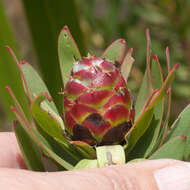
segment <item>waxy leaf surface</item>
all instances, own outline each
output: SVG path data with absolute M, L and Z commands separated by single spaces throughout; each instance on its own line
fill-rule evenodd
M 71 141 L 71 144 L 75 146 L 78 150 L 79 151 L 80 151 L 83 156 L 88 159 L 92 159 L 96 157 L 96 153 L 92 146 L 91 146 L 88 144 L 84 142 L 80 141 Z
M 31 111 L 34 118 L 38 123 L 41 128 L 48 134 L 53 137 L 55 137 L 64 141 L 66 141 L 64 137 L 63 136 L 63 131 L 59 122 L 52 114 L 51 116 L 51 112 L 48 112 L 44 110 L 41 106 L 42 101 L 43 101 L 49 98 L 47 93 L 41 93 L 35 98 L 34 99 L 31 104 Z
M 23 155 L 25 161 L 28 168 L 29 169 L 35 171 L 45 171 L 41 158 L 41 153 L 39 149 L 31 138 L 26 131 L 20 124 L 19 122 L 14 122 L 14 127 L 13 127 L 19 146 L 21 151 Z
M 68 162 L 63 159 L 54 152 L 48 142 L 34 127 L 35 126 L 30 125 L 30 123 L 26 120 L 25 119 L 22 115 L 16 108 L 12 107 L 11 109 L 12 109 L 15 115 L 21 124 L 22 126 L 34 142 L 49 156 L 56 162 L 66 169 L 69 170 L 73 169 L 73 165 L 72 165 Z
M 178 117 L 176 121 L 173 124 L 171 128 L 171 131 L 166 139 L 167 140 L 168 140 L 173 137 L 181 135 L 183 135 L 187 137 L 187 143 L 185 151 L 185 158 L 186 160 L 189 156 L 190 152 L 190 103 L 181 113 Z
M 170 139 L 167 143 L 163 144 L 160 148 L 149 157 L 149 159 L 153 159 L 168 158 L 172 159 L 183 160 L 184 154 L 186 143 L 186 137 L 182 136 L 178 136 Z
M 43 92 L 46 92 L 51 98 L 51 96 L 44 82 L 39 75 L 31 65 L 26 62 L 20 62 L 22 63 L 18 65 L 21 71 L 21 76 L 22 78 L 25 91 L 28 96 L 30 100 L 30 101 L 36 97 L 38 95 Z M 54 103 L 55 102 L 48 102 L 47 100 L 47 104 L 54 110 L 54 112 L 58 114 L 58 112 Z
M 117 62 L 121 64 L 122 64 L 124 58 L 126 53 L 126 43 L 124 39 L 119 39 L 115 41 L 109 46 L 107 48 L 102 55 L 102 57 L 114 62 L 116 61 Z
M 74 62 L 79 61 L 81 60 L 81 56 L 77 46 L 67 26 L 64 26 L 59 36 L 58 43 L 58 48 L 59 62 L 61 70 L 62 79 L 64 84 L 66 84 L 69 79 L 69 78 L 73 65 Z

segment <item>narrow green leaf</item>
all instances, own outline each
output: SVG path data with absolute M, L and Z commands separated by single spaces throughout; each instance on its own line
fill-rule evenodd
M 10 111 L 9 107 L 13 104 L 13 100 L 5 90 L 4 87 L 8 85 L 12 88 L 14 92 L 22 106 L 27 116 L 28 118 L 29 116 L 29 109 L 27 105 L 27 101 L 22 86 L 22 82 L 19 76 L 19 71 L 14 62 L 10 54 L 5 47 L 8 46 L 12 47 L 17 54 L 18 54 L 17 49 L 17 47 L 13 38 L 11 27 L 10 27 L 8 19 L 6 17 L 4 9 L 2 0 L 0 0 L 0 27 L 1 25 L 0 34 L 0 93 L 1 103 L 2 107 L 4 107 L 6 111 L 6 113 L 9 119 L 15 119 L 14 114 Z
M 164 97 L 161 102 L 156 105 L 154 109 L 153 118 L 148 128 L 141 138 L 139 139 L 137 143 L 128 156 L 128 160 L 135 158 L 133 157 L 138 157 L 143 158 L 141 157 L 147 158 L 148 156 L 152 151 L 157 141 L 159 134 L 162 120 L 163 116 L 164 108 Z M 154 73 L 152 77 L 154 85 L 154 88 L 161 88 L 161 87 L 163 83 L 163 77 L 161 71 L 159 67 L 160 65 L 153 58 L 152 63 L 151 72 Z
M 66 84 L 69 79 L 70 74 L 72 69 L 73 63 L 80 60 L 81 58 L 81 56 L 77 46 L 67 26 L 64 26 L 59 36 L 58 45 L 59 62 L 60 64 L 61 72 L 63 83 L 65 83 Z
M 167 141 L 173 137 L 181 135 L 187 136 L 187 143 L 185 151 L 185 156 L 184 154 L 185 160 L 187 160 L 190 154 L 190 103 L 181 113 L 178 117 L 176 121 L 173 124 L 171 128 L 171 131 L 165 140 L 166 141 Z
M 125 155 L 124 148 L 120 145 L 112 145 L 110 146 L 100 146 L 96 147 L 97 158 L 99 167 L 105 167 L 106 165 L 117 164 L 124 164 L 125 162 Z
M 31 138 L 25 130 L 20 124 L 20 123 L 15 121 L 14 123 L 13 121 L 13 127 L 18 143 L 20 148 L 23 155 L 28 168 L 29 169 L 35 171 L 45 171 L 41 158 L 41 153 L 37 146 L 34 143 Z
M 96 152 L 93 148 L 93 147 L 86 143 L 81 141 L 72 141 L 71 144 L 75 146 L 81 153 L 84 157 L 88 159 L 92 159 L 96 157 Z
M 45 84 L 39 75 L 31 65 L 26 62 L 21 62 L 18 66 L 21 72 L 21 78 L 22 78 L 25 91 L 28 96 L 30 100 L 31 101 L 37 96 L 41 93 L 45 92 L 49 94 L 48 95 L 50 98 L 51 96 Z M 47 100 L 47 104 L 58 114 L 58 112 L 54 103 L 55 102 L 48 102 Z
M 168 74 L 168 75 L 163 84 L 160 90 L 159 89 L 159 93 L 156 94 L 154 98 L 152 98 L 152 100 L 150 104 L 150 108 L 152 108 L 159 102 L 160 102 L 163 97 L 167 92 L 168 88 L 172 82 L 175 76 L 175 73 L 179 65 L 177 63 L 171 70 Z
M 27 116 L 29 117 L 27 118 L 26 117 L 27 112 L 25 113 L 22 107 L 17 99 L 17 98 L 13 92 L 10 87 L 6 86 L 5 89 L 8 91 L 12 98 L 14 102 L 15 106 L 17 109 L 17 111 L 18 109 L 24 119 L 27 119 L 28 119 L 30 122 L 32 118 L 31 114 Z M 29 108 L 29 105 L 28 106 Z
M 68 162 L 73 165 L 77 165 L 75 164 L 80 160 L 84 158 L 78 154 L 76 153 L 73 153 L 73 147 L 67 146 L 67 145 L 62 143 L 62 140 L 61 142 L 58 140 L 49 135 L 36 123 L 36 128 L 39 133 L 44 137 L 48 144 L 48 145 L 54 152 L 56 154 L 64 160 Z M 75 156 L 76 154 L 78 155 L 76 156 Z
M 134 147 L 131 151 L 127 156 L 127 160 L 130 160 L 136 158 L 146 158 L 148 153 L 148 156 L 154 146 L 152 145 L 156 140 L 157 134 L 159 134 L 159 129 L 158 124 L 160 123 L 158 119 L 157 121 L 154 116 L 153 116 L 152 120 L 146 131 L 143 135 L 137 142 Z
M 170 115 L 171 103 L 171 87 L 170 90 L 168 92 L 168 97 L 165 98 L 166 101 L 168 98 L 168 101 L 163 103 L 165 103 L 166 104 L 167 102 L 167 106 L 166 115 L 165 113 L 166 116 L 163 122 L 163 125 L 160 131 L 159 136 L 155 145 L 153 151 L 155 150 L 162 145 L 168 132 L 168 124 Z
M 73 165 L 68 162 L 64 160 L 53 151 L 46 140 L 38 131 L 33 128 L 32 130 L 33 132 L 34 138 L 36 142 L 38 145 L 39 146 L 46 152 L 47 152 L 47 154 L 59 164 L 64 167 L 64 168 L 68 170 L 72 170 L 73 169 Z
M 41 78 L 38 74 L 33 68 L 30 64 L 24 62 L 20 62 L 23 63 L 18 65 L 20 69 L 21 73 L 21 76 L 23 81 L 23 85 L 26 93 L 31 101 L 37 96 L 41 93 L 47 93 L 49 97 L 51 97 L 47 88 L 45 84 Z M 47 112 L 52 114 L 57 120 L 60 124 L 62 128 L 63 129 L 64 129 L 64 125 L 62 119 L 59 115 L 58 111 L 53 101 L 44 100 L 42 104 L 43 110 L 44 108 Z
M 48 134 L 53 137 L 57 138 L 63 141 L 67 141 L 66 140 L 63 136 L 63 131 L 61 127 L 61 125 L 57 119 L 49 112 L 45 110 L 41 107 L 41 102 L 47 99 L 50 101 L 51 99 L 48 95 L 47 93 L 41 93 L 35 98 L 34 99 L 31 104 L 31 111 L 34 118 L 38 123 L 41 128 Z
M 12 107 L 11 108 L 11 109 L 14 113 L 17 119 L 18 119 L 22 126 L 31 138 L 42 150 L 46 152 L 46 154 L 50 156 L 56 162 L 66 169 L 69 170 L 73 169 L 73 165 L 68 162 L 64 160 L 54 152 L 46 139 L 37 131 L 35 126 L 31 126 L 31 124 L 26 120 L 22 116 L 22 115 L 16 108 Z
M 128 153 L 130 152 L 139 139 L 145 132 L 148 128 L 152 119 L 154 111 L 153 113 L 153 111 L 155 107 L 162 99 L 167 92 L 168 87 L 171 83 L 174 78 L 174 75 L 178 65 L 176 64 L 169 73 L 160 90 L 155 94 L 153 98 L 151 96 L 151 100 L 149 104 L 147 105 L 145 110 L 143 110 L 136 120 L 134 124 L 127 134 L 126 135 L 126 139 L 127 139 L 129 135 L 130 137 L 126 151 Z
M 124 39 L 119 39 L 115 41 L 111 44 L 109 45 L 111 46 L 108 46 L 102 55 L 102 57 L 114 62 L 116 61 L 120 63 L 121 65 L 126 54 L 126 43 Z
M 135 123 L 131 129 L 126 136 L 126 139 L 129 138 L 128 141 L 128 145 L 126 149 L 126 153 L 128 154 L 133 148 L 142 135 L 143 135 L 148 128 L 152 119 L 153 115 L 153 111 L 155 110 L 151 109 L 146 109 L 146 111 L 140 116 L 139 117 L 136 121 Z
M 160 148 L 149 157 L 149 159 L 152 159 L 167 158 L 180 160 L 184 160 L 183 159 L 186 143 L 186 137 L 184 136 L 178 136 L 170 139 L 167 143 L 163 144 Z
M 63 134 L 63 130 L 62 130 L 60 121 L 55 118 L 54 115 L 51 114 L 51 110 L 44 110 L 41 106 L 41 102 L 46 99 L 48 99 L 50 100 L 47 93 L 41 93 L 32 101 L 31 106 L 31 111 L 34 118 L 37 122 L 41 129 L 56 140 L 64 150 L 65 152 L 76 160 L 80 161 L 80 155 L 76 154 L 79 152 L 74 151 L 77 149 L 72 145 L 70 144 L 64 136 Z M 61 121 L 62 123 L 62 120 Z
M 148 99 L 148 98 L 152 91 L 152 88 L 150 82 L 148 71 L 148 69 L 146 69 L 144 76 L 143 81 L 138 94 L 135 106 L 135 120 L 137 119 L 139 115 L 142 111 L 147 99 Z
M 58 93 L 63 86 L 61 79 L 61 74 L 59 64 L 57 50 L 58 42 L 58 36 L 61 29 L 64 25 L 68 25 L 71 31 L 76 39 L 80 49 L 84 54 L 84 49 L 83 36 L 82 36 L 79 24 L 79 14 L 78 16 L 74 0 L 65 1 L 39 0 L 38 1 L 22 0 L 26 15 L 33 41 L 34 48 L 35 48 L 38 61 L 38 65 L 41 72 L 44 80 L 54 100 L 60 113 L 62 110 L 62 97 Z
M 98 161 L 96 160 L 92 160 L 84 159 L 79 162 L 78 163 L 74 168 L 74 170 L 85 169 L 94 168 L 98 168 Z
M 144 107 L 150 94 L 152 93 L 154 89 L 154 85 L 151 70 L 151 61 L 150 59 L 152 51 L 151 44 L 150 33 L 149 29 L 146 29 L 146 33 L 147 47 L 146 66 L 146 68 L 144 76 L 143 81 L 138 94 L 136 103 L 135 108 L 135 120 L 136 120 L 143 110 Z

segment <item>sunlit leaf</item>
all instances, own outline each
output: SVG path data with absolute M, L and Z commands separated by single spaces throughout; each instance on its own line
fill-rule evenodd
M 181 113 L 178 117 L 176 121 L 173 124 L 171 128 L 171 131 L 167 137 L 166 140 L 168 140 L 173 137 L 181 135 L 183 135 L 187 137 L 187 143 L 185 151 L 185 158 L 186 160 L 189 156 L 190 152 L 190 103 Z
M 81 153 L 84 157 L 88 159 L 92 159 L 96 157 L 96 153 L 92 146 L 91 146 L 88 144 L 84 142 L 80 141 L 71 141 L 71 144 L 75 146 Z
M 31 104 L 31 111 L 34 118 L 38 123 L 40 127 L 50 135 L 50 136 L 55 137 L 64 141 L 65 141 L 63 135 L 63 131 L 59 122 L 51 113 L 46 111 L 42 108 L 41 107 L 41 102 L 47 99 L 50 101 L 51 99 L 48 95 L 47 93 L 41 93 L 35 98 L 33 100 Z
M 183 160 L 184 154 L 186 143 L 186 137 L 184 136 L 178 136 L 170 139 L 167 143 L 163 144 L 160 148 L 149 157 L 149 159 L 154 159 L 167 158 L 174 159 Z
M 107 48 L 102 55 L 102 57 L 114 62 L 116 61 L 117 62 L 121 64 L 125 56 L 126 52 L 126 43 L 124 39 L 119 39 L 115 41 L 109 46 Z
M 81 58 L 81 56 L 75 41 L 74 40 L 67 26 L 64 26 L 59 36 L 58 45 L 59 60 L 61 71 L 62 79 L 65 84 L 69 79 L 70 74 L 72 69 L 73 63 L 80 60 Z

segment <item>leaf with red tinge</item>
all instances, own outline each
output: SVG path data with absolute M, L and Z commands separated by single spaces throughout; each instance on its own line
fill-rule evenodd
M 83 156 L 88 159 L 92 159 L 96 157 L 96 153 L 92 146 L 91 146 L 88 144 L 84 142 L 80 141 L 71 141 L 71 144 L 75 146 L 78 150 L 79 151 L 80 151 Z
M 58 48 L 59 62 L 61 70 L 62 79 L 64 84 L 66 84 L 69 79 L 69 78 L 73 65 L 74 62 L 79 61 L 81 60 L 81 56 L 78 48 L 76 43 L 73 38 L 67 26 L 64 26 L 59 36 L 58 43 Z
M 121 64 L 123 63 L 124 58 L 126 54 L 126 43 L 124 39 L 119 39 L 110 44 L 110 46 L 108 46 L 102 55 L 102 57 L 114 62 L 116 61 L 117 62 Z
M 190 154 L 190 103 L 180 114 L 176 120 L 173 124 L 171 128 L 171 130 L 169 134 L 168 135 L 165 140 L 169 140 L 173 137 L 180 135 L 184 135 L 187 136 L 187 143 L 185 151 L 185 156 L 184 154 L 185 160 L 188 159 L 188 158 Z
M 152 120 L 149 127 L 148 127 L 146 131 L 143 135 L 138 141 L 136 145 L 135 145 L 133 149 L 128 156 L 128 160 L 129 160 L 135 157 L 145 158 L 149 157 L 148 156 L 152 151 L 157 141 L 159 134 L 162 120 L 164 108 L 164 97 L 161 102 L 156 105 L 154 111 Z M 151 68 L 151 72 L 155 74 L 152 76 L 155 88 L 161 88 L 161 87 L 163 83 L 163 78 L 161 68 L 159 63 L 154 59 L 150 62 L 152 63 Z M 154 94 L 158 92 L 158 90 L 154 90 L 151 96 L 148 98 L 150 101 L 147 100 L 146 106 L 144 107 L 147 107 L 152 98 L 154 95 Z
M 52 97 L 51 96 L 44 82 L 41 78 L 39 74 L 35 70 L 29 63 L 23 61 L 22 60 L 18 66 L 20 70 L 21 77 L 23 81 L 23 85 L 26 93 L 31 101 L 37 96 L 41 93 L 44 92 L 48 93 L 48 96 Z M 54 112 L 58 114 L 58 111 L 54 103 L 55 102 L 48 102 L 47 100 L 47 104 L 54 110 Z
M 42 102 L 47 99 L 50 101 L 52 100 L 48 95 L 47 93 L 42 93 L 37 96 L 33 101 L 32 99 L 31 107 L 31 111 L 34 118 L 42 129 L 48 134 L 53 137 L 55 137 L 61 140 L 66 141 L 66 140 L 63 135 L 63 130 L 61 126 L 63 123 L 61 124 L 59 123 L 63 121 L 61 120 L 62 121 L 57 120 L 51 112 L 52 111 L 47 110 L 47 111 L 42 108 L 44 107 L 41 107 Z
M 146 109 L 138 118 L 135 122 L 134 124 L 127 134 L 126 133 L 125 139 L 129 139 L 127 140 L 128 144 L 125 151 L 126 151 L 127 154 L 131 151 L 137 142 L 140 138 L 145 132 L 148 128 L 152 119 L 153 115 L 153 111 L 155 111 L 152 109 Z
M 167 92 L 168 88 L 173 80 L 175 75 L 175 73 L 179 65 L 177 63 L 171 70 L 168 75 L 163 84 L 160 90 L 159 91 L 152 100 L 149 106 L 151 107 L 149 108 L 153 108 L 156 104 L 160 102 L 160 101 Z
M 7 86 L 4 88 L 8 91 L 12 98 L 17 109 L 19 110 L 23 117 L 24 118 L 26 119 L 26 114 L 23 110 L 23 109 L 17 99 L 15 95 L 9 86 Z M 29 114 L 27 118 L 29 120 L 31 120 L 31 115 Z
M 19 121 L 14 121 L 13 123 L 13 127 L 17 140 L 18 143 L 22 153 L 25 161 L 27 165 L 28 169 L 35 171 L 45 171 L 41 158 L 41 153 L 39 149 L 31 138 L 26 131 L 20 124 Z
M 172 159 L 183 160 L 184 154 L 186 143 L 186 137 L 184 136 L 177 136 L 172 138 L 168 141 L 168 142 L 164 144 L 155 152 L 149 157 L 149 159 L 153 159 L 168 158 Z
M 36 129 L 32 127 L 30 123 L 22 117 L 22 116 L 18 111 L 16 108 L 12 107 L 11 108 L 17 118 L 21 124 L 23 128 L 35 143 L 44 151 L 56 162 L 62 166 L 66 169 L 69 170 L 73 169 L 73 165 L 72 165 L 68 162 L 64 160 L 54 152 L 48 142 Z
M 62 120 L 58 120 L 52 113 L 50 109 L 50 111 L 46 110 L 42 106 L 44 100 L 47 99 L 51 101 L 51 98 L 47 96 L 49 95 L 46 93 L 41 93 L 32 101 L 31 106 L 31 111 L 33 116 L 35 120 L 38 124 L 41 129 L 56 140 L 69 155 L 77 159 L 78 159 L 77 153 L 75 150 L 76 148 L 71 144 L 70 144 L 64 136 L 63 134 L 64 132 L 62 128 L 61 129 L 61 125 L 64 125 Z
M 139 90 L 135 106 L 135 120 L 136 120 L 143 110 L 143 108 L 147 99 L 154 89 L 153 78 L 152 80 L 151 65 L 150 58 L 152 49 L 151 48 L 150 32 L 149 29 L 146 29 L 146 33 L 147 47 L 146 66 L 146 68 L 142 84 L 141 85 L 140 90 Z
M 153 111 L 155 106 L 159 103 L 167 92 L 168 87 L 171 83 L 174 78 L 174 74 L 178 66 L 177 63 L 172 69 L 168 75 L 161 88 L 154 96 L 149 104 L 143 112 L 139 115 L 134 124 L 127 134 L 126 135 L 126 140 L 130 135 L 128 142 L 128 146 L 126 150 L 127 153 L 129 153 L 142 135 L 143 135 L 148 128 L 152 119 L 153 115 Z
M 146 69 L 142 83 L 138 94 L 137 99 L 135 106 L 135 119 L 136 121 L 138 117 L 143 110 L 143 108 L 145 105 L 145 103 L 147 99 L 151 93 L 152 92 L 152 88 L 150 84 L 150 78 L 149 80 L 148 70 Z

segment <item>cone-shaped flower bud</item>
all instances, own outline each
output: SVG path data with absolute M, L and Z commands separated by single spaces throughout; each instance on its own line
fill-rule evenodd
M 64 118 L 67 130 L 73 140 L 77 140 L 84 141 L 90 144 L 98 144 L 105 145 L 119 143 L 124 139 L 124 136 L 130 128 L 132 124 L 134 115 L 134 110 L 131 109 L 131 98 L 124 79 L 121 74 L 120 69 L 117 64 L 103 58 L 92 56 L 87 56 L 80 61 L 74 62 L 71 74 L 70 79 L 65 86 L 64 97 L 64 105 L 65 111 Z

